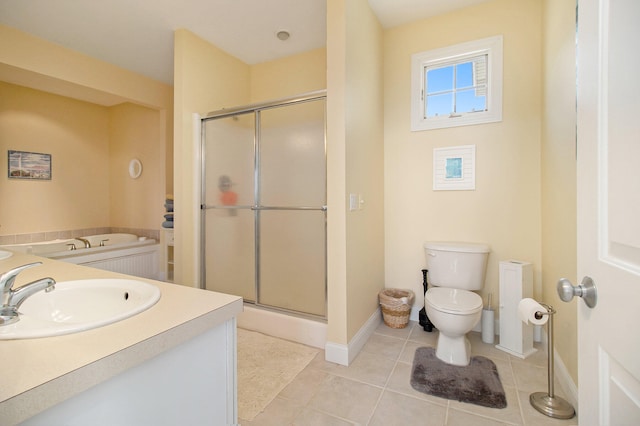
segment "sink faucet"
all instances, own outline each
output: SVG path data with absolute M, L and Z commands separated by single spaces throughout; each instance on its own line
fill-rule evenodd
M 86 249 L 87 248 L 91 248 L 91 246 L 90 241 L 84 238 L 78 237 L 74 238 L 84 243 Z
M 12 287 L 18 274 L 24 270 L 42 264 L 42 262 L 34 262 L 10 270 L 0 275 L 0 300 L 3 304 L 0 308 L 0 326 L 9 324 L 19 320 L 19 315 L 18 310 L 21 304 L 30 296 L 42 290 L 51 291 L 55 288 L 55 280 L 49 277 L 37 280 L 22 286 L 14 290 Z

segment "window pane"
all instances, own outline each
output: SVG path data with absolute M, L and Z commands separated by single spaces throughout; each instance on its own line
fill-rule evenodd
M 473 112 L 482 111 L 486 110 L 486 96 L 478 96 L 477 90 L 473 89 L 467 90 L 461 90 L 456 93 L 456 112 L 459 113 Z
M 502 92 L 503 60 L 502 56 L 503 40 L 502 35 L 418 53 L 412 55 L 411 82 L 411 131 L 417 131 L 453 127 L 470 124 L 497 122 L 502 120 Z
M 456 65 L 456 88 L 465 88 L 473 86 L 473 62 L 467 62 L 460 64 Z
M 453 93 L 446 93 L 444 94 L 427 96 L 426 101 L 426 117 L 428 118 L 445 115 L 446 116 L 453 112 Z
M 448 66 L 443 68 L 428 69 L 426 75 L 426 82 L 427 94 L 445 91 L 451 91 L 453 88 L 453 78 L 454 80 L 453 66 Z

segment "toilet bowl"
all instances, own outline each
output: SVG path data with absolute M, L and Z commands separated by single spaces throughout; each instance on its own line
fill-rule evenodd
M 436 356 L 443 361 L 450 364 L 462 366 L 468 365 L 470 361 L 470 344 L 465 335 L 480 321 L 483 306 L 481 297 L 477 294 L 467 290 L 438 287 L 433 287 L 425 294 L 425 307 L 427 315 L 439 332 L 436 352 Z
M 427 264 L 429 288 L 425 295 L 425 310 L 428 318 L 439 331 L 436 354 L 439 359 L 450 364 L 462 366 L 468 365 L 470 360 L 470 345 L 466 335 L 480 321 L 483 307 L 482 297 L 472 291 L 483 289 L 489 248 L 486 244 L 446 242 L 428 242 L 424 244 Z

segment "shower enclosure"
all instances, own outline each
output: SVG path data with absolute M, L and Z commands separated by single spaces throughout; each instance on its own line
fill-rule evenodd
M 326 318 L 326 161 L 325 138 L 325 95 L 323 91 L 275 102 L 217 111 L 202 119 L 202 189 L 201 212 L 203 245 L 201 255 L 203 288 L 236 295 L 255 305 L 318 318 Z

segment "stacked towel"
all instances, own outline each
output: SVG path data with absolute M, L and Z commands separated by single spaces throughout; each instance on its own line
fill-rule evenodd
M 173 195 L 171 194 L 167 194 L 164 206 L 167 212 L 173 212 L 174 206 L 174 202 Z
M 162 228 L 173 228 L 173 221 L 174 217 L 173 213 L 174 209 L 174 204 L 173 195 L 168 194 L 164 204 L 167 214 L 164 215 L 165 220 L 162 224 Z

